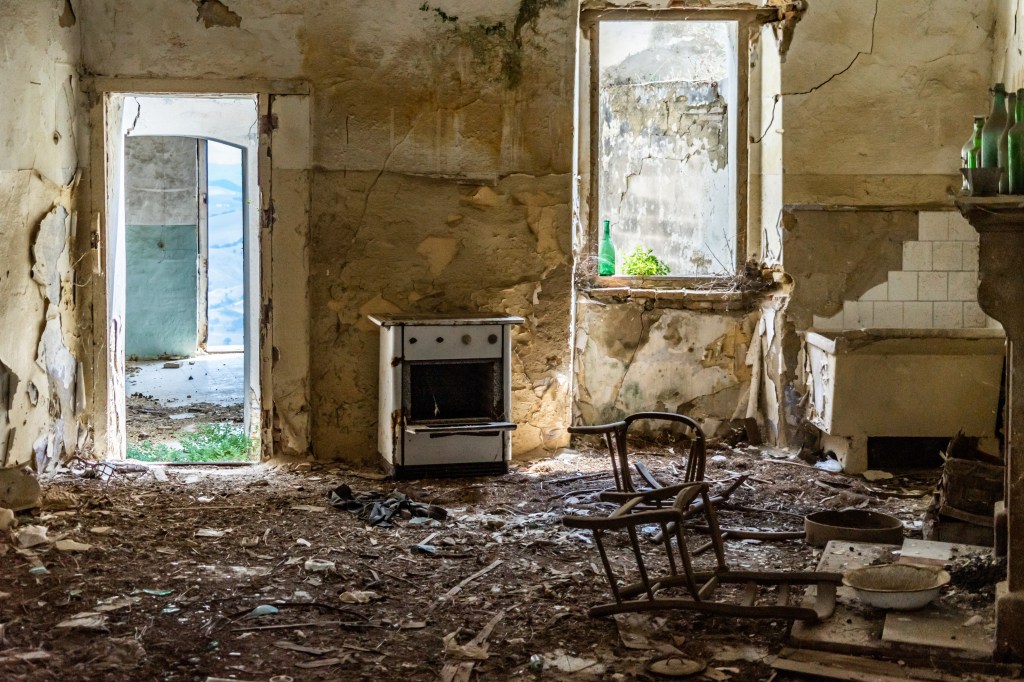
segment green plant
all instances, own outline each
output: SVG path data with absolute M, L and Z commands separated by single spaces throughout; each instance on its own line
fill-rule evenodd
M 239 430 L 226 424 L 204 424 L 194 433 L 187 433 L 180 436 L 181 450 L 163 443 L 156 443 L 146 440 L 128 447 L 127 454 L 129 458 L 145 461 L 180 462 L 240 461 L 248 459 L 255 446 L 255 441 L 247 437 Z
M 647 276 L 655 276 L 668 275 L 671 269 L 653 253 L 650 249 L 646 249 L 638 244 L 626 257 L 623 263 L 623 272 L 628 275 Z

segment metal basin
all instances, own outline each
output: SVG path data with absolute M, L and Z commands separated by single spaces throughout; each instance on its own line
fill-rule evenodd
M 830 510 L 815 512 L 805 517 L 806 542 L 814 546 L 824 547 L 829 540 L 839 540 L 888 544 L 901 544 L 903 539 L 903 523 L 897 518 L 883 513 L 856 509 L 838 511 Z
M 938 568 L 900 564 L 883 564 L 854 569 L 844 574 L 843 584 L 854 589 L 862 602 L 878 608 L 897 610 L 911 610 L 921 608 L 931 602 L 938 594 L 942 587 L 950 581 L 950 576 L 946 571 Z

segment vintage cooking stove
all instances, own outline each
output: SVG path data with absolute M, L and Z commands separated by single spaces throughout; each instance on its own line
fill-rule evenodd
M 437 476 L 468 476 L 507 473 L 511 450 L 511 432 L 517 427 L 511 420 L 511 325 L 525 322 L 522 317 L 480 313 L 453 315 L 382 314 L 369 316 L 380 328 L 380 362 L 378 448 L 385 470 L 401 479 Z

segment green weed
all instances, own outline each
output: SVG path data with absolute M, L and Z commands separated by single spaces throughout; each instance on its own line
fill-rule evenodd
M 196 462 L 241 461 L 248 460 L 256 448 L 254 440 L 246 437 L 240 430 L 226 424 L 207 424 L 202 426 L 194 433 L 186 433 L 178 436 L 181 444 L 180 450 L 163 443 L 156 443 L 147 440 L 128 446 L 127 457 L 143 461 L 168 462 Z

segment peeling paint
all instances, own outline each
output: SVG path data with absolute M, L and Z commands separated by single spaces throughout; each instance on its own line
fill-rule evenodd
M 72 5 L 71 0 L 64 0 L 64 9 L 58 21 L 60 27 L 65 28 L 73 27 L 77 22 L 76 14 Z
M 202 21 L 205 27 L 209 28 L 217 26 L 224 27 L 240 27 L 242 19 L 241 16 L 229 9 L 224 3 L 219 0 L 195 0 L 197 9 L 197 21 Z

